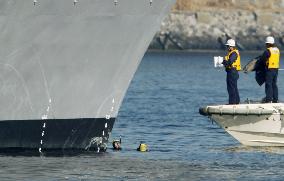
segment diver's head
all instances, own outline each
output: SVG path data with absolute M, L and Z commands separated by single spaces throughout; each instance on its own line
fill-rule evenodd
M 119 140 L 113 140 L 112 145 L 113 145 L 113 149 L 116 150 L 121 150 L 121 144 Z

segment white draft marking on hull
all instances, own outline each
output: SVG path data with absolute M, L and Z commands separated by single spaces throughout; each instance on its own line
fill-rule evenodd
M 46 122 L 44 122 L 42 128 L 42 132 L 41 136 L 40 145 L 41 145 L 39 149 L 39 152 L 42 153 L 42 152 L 41 149 L 42 151 L 43 141 L 45 133 L 44 129 L 46 128 Z
M 48 116 L 47 115 L 43 115 L 42 118 L 42 120 L 46 120 Z
M 38 55 L 37 59 L 36 59 L 39 66 L 40 70 L 41 73 L 44 81 L 44 85 L 48 99 L 48 103 L 49 103 L 46 110 L 46 120 L 49 113 L 51 105 L 51 98 L 48 85 L 47 79 L 45 73 L 45 72 L 42 65 L 40 61 L 41 59 L 41 55 Z

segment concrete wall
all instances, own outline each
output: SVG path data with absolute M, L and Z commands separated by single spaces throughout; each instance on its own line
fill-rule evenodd
M 177 2 L 171 13 L 164 21 L 161 26 L 161 31 L 157 33 L 150 47 L 156 49 L 222 49 L 225 41 L 230 37 L 236 39 L 240 49 L 251 50 L 264 49 L 264 40 L 266 36 L 271 35 L 275 37 L 277 44 L 280 48 L 284 47 L 284 34 L 283 30 L 284 24 L 284 0 L 206 0 L 202 1 L 196 0 L 177 0 Z

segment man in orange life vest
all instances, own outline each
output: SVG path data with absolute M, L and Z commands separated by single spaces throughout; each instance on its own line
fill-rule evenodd
M 227 85 L 227 89 L 229 96 L 229 104 L 238 104 L 240 103 L 240 99 L 237 84 L 237 80 L 239 79 L 239 75 L 238 71 L 242 70 L 241 69 L 240 53 L 239 52 L 236 48 L 236 45 L 235 40 L 231 39 L 229 39 L 225 45 L 227 46 L 228 53 L 227 56 L 225 56 L 223 63 L 224 66 L 227 73 L 227 77 L 226 79 Z
M 262 61 L 265 66 L 265 91 L 266 95 L 265 100 L 266 103 L 277 103 L 278 101 L 278 90 L 277 83 L 278 71 L 280 63 L 280 53 L 279 49 L 275 46 L 275 42 L 273 37 L 269 35 L 266 39 L 266 49 L 262 55 L 260 59 L 260 61 Z

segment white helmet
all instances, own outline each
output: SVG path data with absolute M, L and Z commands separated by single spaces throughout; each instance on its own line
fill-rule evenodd
M 264 43 L 270 44 L 274 44 L 275 42 L 273 37 L 272 36 L 269 36 L 266 38 L 266 42 Z
M 235 41 L 236 40 L 230 39 L 226 41 L 228 42 L 224 45 L 227 45 L 231 47 L 235 47 L 236 46 Z

